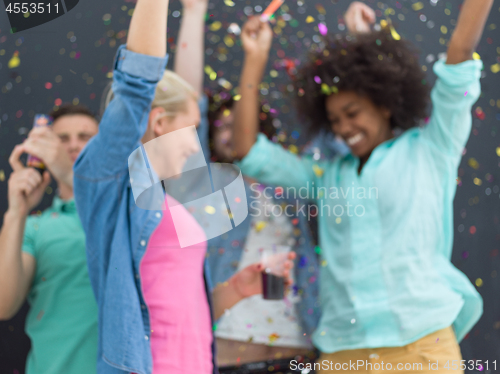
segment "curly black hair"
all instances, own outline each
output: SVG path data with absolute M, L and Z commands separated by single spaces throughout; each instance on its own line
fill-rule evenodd
M 331 132 L 331 127 L 327 118 L 325 103 L 326 96 L 342 91 L 351 91 L 368 98 L 377 106 L 389 109 L 392 113 L 391 128 L 400 128 L 404 130 L 417 126 L 420 120 L 426 117 L 430 90 L 418 61 L 418 53 L 410 42 L 403 40 L 395 40 L 388 29 L 356 36 L 350 35 L 329 36 L 325 38 L 325 48 L 311 53 L 308 61 L 298 72 L 294 80 L 297 110 L 300 117 L 310 123 L 309 133 L 316 134 L 323 129 Z
M 224 90 L 225 91 L 213 92 L 206 91 L 209 101 L 209 108 L 207 117 L 209 124 L 209 133 L 208 135 L 210 152 L 212 156 L 212 161 L 217 161 L 214 150 L 214 145 L 213 138 L 215 130 L 218 125 L 217 121 L 219 120 L 221 114 L 226 110 L 232 110 L 235 103 L 235 99 L 229 92 Z M 259 131 L 267 136 L 271 140 L 276 134 L 276 129 L 273 124 L 273 117 L 269 110 L 264 110 L 264 103 L 261 103 L 259 117 Z

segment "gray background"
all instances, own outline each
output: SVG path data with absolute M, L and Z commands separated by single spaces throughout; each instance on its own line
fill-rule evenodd
M 22 141 L 32 125 L 34 113 L 48 113 L 57 99 L 71 103 L 75 98 L 98 113 L 102 92 L 109 79 L 114 54 L 118 45 L 124 43 L 130 17 L 128 12 L 135 4 L 135 0 L 82 0 L 73 10 L 47 24 L 15 34 L 10 34 L 7 17 L 2 4 L 0 11 L 0 223 L 7 206 L 7 180 L 11 171 L 7 159 L 14 145 Z M 500 206 L 500 135 L 497 135 L 500 118 L 500 74 L 492 73 L 491 66 L 500 61 L 500 8 L 495 3 L 478 51 L 485 63 L 482 82 L 482 96 L 474 108 L 473 130 L 459 170 L 461 181 L 455 200 L 455 236 L 453 262 L 476 285 L 484 300 L 484 315 L 461 345 L 464 359 L 493 360 L 500 359 L 500 260 L 499 250 L 500 242 L 499 210 Z M 349 4 L 348 0 L 308 1 L 286 0 L 287 12 L 280 11 L 278 18 L 288 19 L 282 27 L 275 27 L 276 34 L 262 95 L 278 113 L 282 126 L 281 131 L 289 144 L 303 144 L 305 140 L 295 121 L 288 95 L 289 78 L 283 67 L 285 57 L 293 62 L 302 57 L 307 49 L 318 41 L 318 22 L 325 22 L 330 32 L 340 32 L 344 29 L 342 17 Z M 431 71 L 433 57 L 444 51 L 457 17 L 461 1 L 422 0 L 423 9 L 418 10 L 414 0 L 388 1 L 377 2 L 369 0 L 368 4 L 377 10 L 378 19 L 390 16 L 402 36 L 414 42 L 421 51 L 421 63 L 428 70 L 430 83 L 435 80 Z M 241 66 L 242 52 L 237 38 L 227 34 L 227 28 L 232 21 L 241 24 L 252 11 L 259 13 L 270 0 L 212 0 L 208 14 L 206 38 L 206 71 L 218 72 L 218 79 L 212 80 L 206 75 L 206 87 L 217 88 L 217 81 L 221 77 L 236 85 Z M 22 373 L 29 341 L 23 333 L 25 307 L 13 320 L 0 323 L 0 373 Z M 180 17 L 180 3 L 172 0 L 169 21 L 169 52 L 173 53 Z M 7 63 L 17 49 L 21 62 L 18 67 L 9 70 Z M 45 208 L 52 200 L 53 192 L 46 195 L 39 209 Z M 441 26 L 447 26 L 447 34 L 442 33 Z M 46 83 L 52 83 L 52 88 L 46 89 Z M 312 22 L 306 22 L 308 16 L 314 18 Z M 269 76 L 271 68 L 277 71 Z

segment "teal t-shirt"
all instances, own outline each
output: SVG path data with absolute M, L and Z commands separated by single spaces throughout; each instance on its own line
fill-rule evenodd
M 482 298 L 467 277 L 451 263 L 453 236 L 453 204 L 457 183 L 457 170 L 472 127 L 471 108 L 480 95 L 481 61 L 469 61 L 449 66 L 441 59 L 433 67 L 438 78 L 431 94 L 433 109 L 428 125 L 408 130 L 398 137 L 385 142 L 375 148 L 359 174 L 359 159 L 350 153 L 330 160 L 316 161 L 309 157 L 299 158 L 260 134 L 256 143 L 239 165 L 244 173 L 266 184 L 283 186 L 285 196 L 308 197 L 317 205 L 321 254 L 320 284 L 321 319 L 312 339 L 315 346 L 325 353 L 356 349 L 404 346 L 452 324 L 458 341 L 462 340 L 479 319 L 483 311 Z
M 97 318 L 98 312 L 96 300 L 93 294 L 88 274 L 85 247 L 85 235 L 78 216 L 74 200 L 64 201 L 56 197 L 52 205 L 39 216 L 28 216 L 22 250 L 36 257 L 36 269 L 28 300 L 31 307 L 26 320 L 26 331 L 31 340 L 32 346 L 27 359 L 26 374 L 37 374 L 62 373 L 67 374 L 96 373 L 97 347 L 98 337 Z

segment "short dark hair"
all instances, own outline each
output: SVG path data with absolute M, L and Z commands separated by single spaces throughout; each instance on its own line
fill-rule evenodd
M 75 105 L 68 103 L 61 105 L 58 109 L 52 110 L 48 115 L 53 118 L 54 123 L 58 119 L 64 116 L 71 115 L 84 115 L 89 117 L 97 121 L 97 119 L 93 112 L 87 107 L 83 105 Z
M 219 91 L 217 92 L 206 92 L 209 100 L 208 120 L 209 124 L 209 132 L 208 137 L 209 143 L 209 147 L 213 160 L 216 161 L 213 138 L 216 127 L 221 114 L 226 110 L 232 110 L 235 103 L 235 100 L 229 91 Z M 273 124 L 273 117 L 270 111 L 265 109 L 265 103 L 261 103 L 259 117 L 259 131 L 267 136 L 271 140 L 277 133 L 275 126 Z
M 322 129 L 331 130 L 326 111 L 325 104 L 326 97 L 340 91 L 353 91 L 370 99 L 375 105 L 389 109 L 392 114 L 390 122 L 392 129 L 398 127 L 404 130 L 417 126 L 420 120 L 426 117 L 430 89 L 425 79 L 425 74 L 420 67 L 415 47 L 409 41 L 393 39 L 389 30 L 385 29 L 380 31 L 356 36 L 348 35 L 326 36 L 324 49 L 311 52 L 307 63 L 299 70 L 294 82 L 297 108 L 300 118 L 310 123 L 310 134 L 316 134 Z

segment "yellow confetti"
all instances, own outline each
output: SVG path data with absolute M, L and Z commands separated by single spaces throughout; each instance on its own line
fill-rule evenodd
M 481 278 L 477 278 L 479 279 L 476 279 L 475 283 L 477 287 L 481 287 L 483 284 L 483 280 Z
M 267 225 L 268 224 L 264 221 L 260 221 L 256 223 L 255 228 L 256 232 L 259 232 L 263 230 Z
M 496 149 L 496 153 L 499 158 L 500 156 L 500 147 L 497 147 Z
M 228 35 L 227 34 L 224 38 L 224 42 L 230 49 L 233 45 L 234 47 L 234 42 L 233 38 Z
M 298 150 L 299 151 L 297 147 L 298 146 L 296 146 L 292 144 L 292 145 L 289 146 L 288 149 L 291 153 L 296 154 L 298 154 Z
M 341 222 L 342 221 L 340 217 L 337 217 L 335 221 L 336 221 L 337 224 L 340 224 Z
M 217 31 L 222 27 L 222 23 L 220 21 L 216 21 L 210 25 L 209 28 L 212 31 Z
M 448 30 L 446 26 L 442 25 L 440 29 L 443 34 L 447 34 Z
M 497 63 L 493 65 L 492 64 L 491 69 L 492 73 L 496 74 L 497 73 L 500 71 L 500 63 Z
M 0 182 L 6 181 L 5 180 L 5 173 L 3 169 L 1 170 L 0 171 Z
M 473 183 L 478 186 L 481 186 L 482 184 L 482 180 L 478 178 L 474 178 Z
M 10 69 L 18 67 L 20 64 L 19 52 L 17 51 L 15 51 L 12 57 L 9 61 L 8 64 L 8 68 L 10 68 Z
M 419 1 L 419 2 L 416 3 L 412 5 L 412 9 L 415 11 L 419 11 L 419 10 L 423 9 L 424 5 L 423 3 Z
M 317 165 L 315 163 L 313 166 L 313 171 L 316 175 L 318 177 L 322 177 L 324 173 L 324 170 Z
M 391 34 L 394 40 L 400 40 L 401 38 L 401 37 L 396 31 L 395 29 L 391 24 L 390 28 Z
M 270 343 L 272 343 L 276 341 L 276 340 L 280 338 L 280 336 L 276 333 L 272 333 L 274 334 L 270 334 L 268 338 Z
M 479 60 L 481 59 L 480 55 L 476 52 L 474 52 L 473 55 L 473 59 L 475 60 Z
M 208 206 L 205 206 L 205 211 L 207 214 L 211 214 L 211 215 L 215 214 L 216 211 L 214 207 L 210 206 L 206 205 Z
M 474 169 L 478 170 L 477 169 L 479 168 L 479 164 L 477 160 L 474 158 L 470 158 L 468 161 L 468 165 Z
M 233 7 L 235 4 L 233 1 L 229 0 L 224 0 L 224 3 L 226 6 Z
M 314 17 L 313 17 L 309 15 L 308 17 L 307 15 L 306 22 L 307 23 L 311 23 L 315 21 Z

